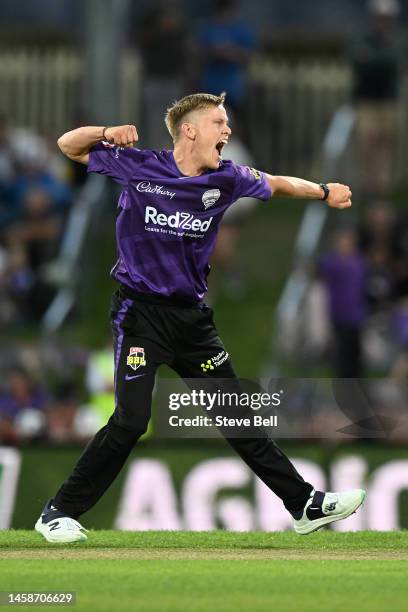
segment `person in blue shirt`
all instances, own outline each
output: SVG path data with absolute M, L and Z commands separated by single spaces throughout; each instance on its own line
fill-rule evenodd
M 209 93 L 217 94 L 223 90 L 227 92 L 229 104 L 235 112 L 239 113 L 245 103 L 247 94 L 246 73 L 251 56 L 256 47 L 256 39 L 251 29 L 238 15 L 238 2 L 234 0 L 215 0 L 213 7 L 213 16 L 203 24 L 199 33 L 198 41 L 204 66 L 200 83 L 200 89 Z

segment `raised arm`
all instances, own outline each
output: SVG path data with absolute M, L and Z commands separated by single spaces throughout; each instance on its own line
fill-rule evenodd
M 89 152 L 92 147 L 99 142 L 103 141 L 107 141 L 112 144 L 122 146 L 134 146 L 138 139 L 137 131 L 135 125 L 124 125 L 115 127 L 91 126 L 81 127 L 64 134 L 58 139 L 58 146 L 65 155 L 71 159 L 80 163 L 88 164 L 89 160 Z
M 320 185 L 300 178 L 281 176 L 273 176 L 265 173 L 266 179 L 272 190 L 274 196 L 308 199 L 325 199 L 328 205 L 333 208 L 343 209 L 348 208 L 352 205 L 351 200 L 352 193 L 350 189 L 347 185 L 336 183 L 329 183 L 326 185 L 328 192 Z

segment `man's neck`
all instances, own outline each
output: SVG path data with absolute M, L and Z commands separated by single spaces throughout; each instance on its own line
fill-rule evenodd
M 198 176 L 204 173 L 206 170 L 198 160 L 191 147 L 185 144 L 181 145 L 176 144 L 173 153 L 175 162 L 179 170 L 183 175 L 188 176 Z

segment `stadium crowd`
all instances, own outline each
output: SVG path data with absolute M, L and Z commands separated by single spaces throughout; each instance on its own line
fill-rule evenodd
M 114 403 L 112 349 L 110 344 L 100 350 L 92 352 L 81 347 L 67 347 L 46 343 L 41 346 L 27 343 L 23 346 L 10 346 L 6 352 L 0 352 L 0 443 L 18 445 L 28 441 L 32 442 L 52 444 L 66 444 L 80 442 L 89 438 L 103 425 L 111 414 Z
M 43 314 L 53 295 L 53 289 L 47 278 L 46 266 L 56 255 L 63 230 L 65 218 L 72 201 L 73 191 L 65 175 L 66 169 L 55 149 L 54 143 L 50 146 L 46 139 L 29 130 L 12 128 L 5 117 L 0 117 L 0 329 L 38 321 Z
M 375 201 L 366 206 L 361 224 L 341 226 L 336 229 L 331 237 L 331 244 L 318 261 L 318 272 L 327 296 L 327 310 L 325 314 L 330 323 L 333 342 L 333 371 L 335 376 L 345 378 L 361 377 L 373 370 L 378 373 L 400 375 L 408 372 L 408 218 L 397 214 L 392 205 L 385 201 Z

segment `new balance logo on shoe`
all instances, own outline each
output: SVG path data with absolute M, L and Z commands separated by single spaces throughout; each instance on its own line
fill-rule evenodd
M 57 521 L 53 522 L 55 523 L 49 523 L 49 527 L 50 531 L 54 531 L 55 530 L 60 529 L 60 523 Z
M 83 541 L 87 541 L 86 531 L 80 523 L 57 509 L 50 502 L 47 503 L 35 525 L 35 530 L 41 534 L 48 542 L 57 543 L 67 543 Z
M 325 512 L 331 512 L 335 510 L 337 503 L 338 502 L 333 502 L 329 504 L 326 504 L 324 507 Z

